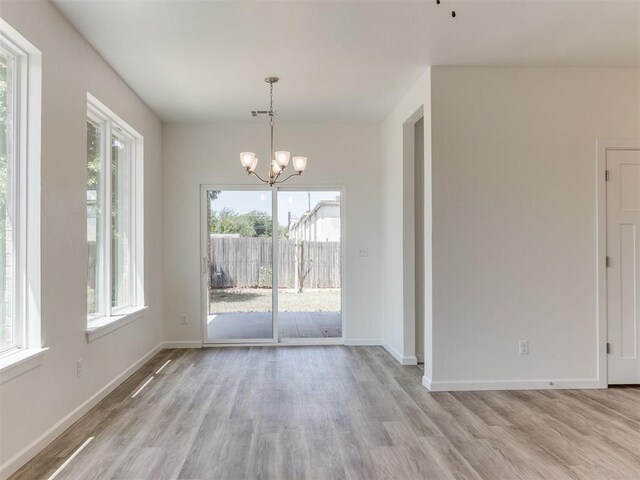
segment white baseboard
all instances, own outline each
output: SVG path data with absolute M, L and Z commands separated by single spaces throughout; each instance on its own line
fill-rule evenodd
M 547 380 L 502 380 L 480 381 L 436 381 L 423 377 L 422 383 L 428 389 L 433 392 L 456 391 L 509 390 L 532 390 L 555 389 L 595 389 L 602 388 L 601 382 L 596 379 L 569 379 Z
M 157 353 L 165 348 L 163 343 L 160 343 L 96 393 L 55 424 L 34 441 L 0 466 L 0 480 L 5 480 L 19 469 L 80 418 L 115 389 Z
M 382 345 L 401 365 L 409 366 L 410 365 L 417 365 L 417 358 L 414 356 L 404 356 L 399 352 L 385 342 L 383 342 Z
M 170 349 L 191 348 L 202 348 L 203 344 L 201 341 L 166 341 L 162 343 L 162 349 Z
M 370 338 L 346 338 L 344 341 L 344 345 L 349 346 L 380 346 L 382 343 L 380 339 Z

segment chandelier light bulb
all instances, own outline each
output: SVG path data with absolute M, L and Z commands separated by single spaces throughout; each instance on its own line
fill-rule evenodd
M 272 168 L 273 172 L 277 175 L 278 174 L 282 171 L 282 168 L 279 163 L 275 160 L 273 160 L 272 163 Z
M 253 172 L 256 168 L 258 163 L 258 157 L 255 157 L 255 155 L 252 163 L 248 169 L 249 172 Z
M 303 156 L 297 156 L 293 157 L 293 166 L 296 172 L 300 173 L 300 174 L 305 170 L 307 162 L 307 157 Z
M 243 152 L 240 154 L 240 158 L 241 164 L 245 169 L 249 169 L 253 163 L 255 158 L 256 158 L 254 153 L 252 152 Z
M 284 169 L 288 165 L 290 158 L 290 152 L 286 151 L 276 151 L 275 154 L 275 158 L 278 164 Z

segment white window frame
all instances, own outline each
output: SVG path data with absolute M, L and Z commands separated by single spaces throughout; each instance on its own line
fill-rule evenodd
M 102 238 L 96 238 L 98 252 L 97 257 L 100 264 L 100 283 L 103 287 L 96 292 L 99 314 L 87 315 L 87 340 L 92 341 L 141 317 L 146 308 L 144 298 L 144 227 L 143 204 L 144 199 L 143 186 L 143 137 L 134 129 L 88 92 L 87 97 L 87 120 L 100 126 L 102 146 L 100 185 L 103 202 L 103 211 L 101 217 Z M 112 220 L 111 209 L 111 175 L 110 171 L 112 156 L 111 144 L 114 131 L 131 141 L 131 205 L 131 232 L 132 238 L 130 244 L 131 251 L 132 289 L 132 306 L 112 308 L 111 275 L 111 254 L 112 250 L 111 237 Z
M 6 22 L 0 18 L 0 45 L 14 60 L 15 75 L 14 118 L 14 197 L 13 262 L 14 266 L 13 291 L 13 315 L 16 334 L 14 346 L 0 352 L 0 384 L 38 365 L 46 348 L 42 346 L 41 326 L 40 261 L 40 148 L 41 126 L 41 53 L 29 42 Z

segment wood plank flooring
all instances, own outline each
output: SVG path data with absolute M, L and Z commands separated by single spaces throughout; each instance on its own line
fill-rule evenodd
M 95 437 L 59 474 L 55 480 L 128 479 L 364 479 L 505 479 L 600 479 L 607 480 L 640 479 L 640 388 L 617 388 L 608 390 L 430 393 L 421 385 L 420 368 L 399 366 L 381 347 L 326 347 L 260 347 L 162 351 L 19 471 L 11 480 L 46 479 L 90 437 Z M 153 380 L 134 398 L 130 397 L 153 375 Z M 170 359 L 160 373 L 155 372 Z

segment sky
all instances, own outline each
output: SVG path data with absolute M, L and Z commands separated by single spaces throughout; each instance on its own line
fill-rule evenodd
M 288 212 L 291 212 L 292 217 L 298 217 L 315 206 L 320 200 L 335 200 L 339 195 L 340 191 L 313 191 L 309 192 L 299 191 L 281 191 L 277 193 L 278 197 L 278 221 L 280 225 L 286 226 L 288 222 Z M 239 213 L 246 213 L 254 210 L 263 211 L 271 215 L 272 211 L 271 199 L 272 191 L 222 191 L 216 200 L 212 201 L 212 210 L 219 211 L 225 208 L 231 208 Z

